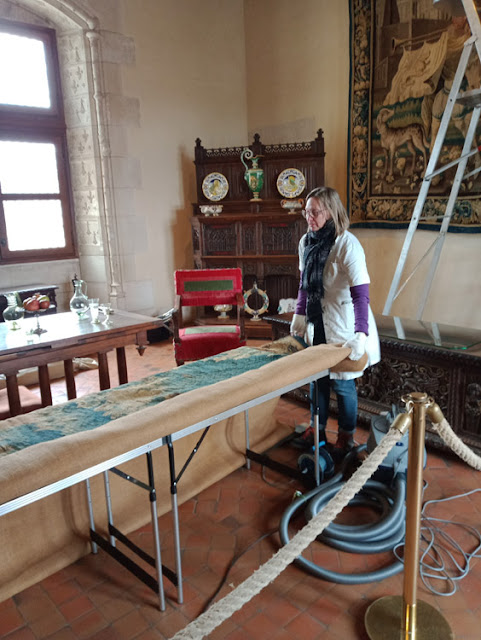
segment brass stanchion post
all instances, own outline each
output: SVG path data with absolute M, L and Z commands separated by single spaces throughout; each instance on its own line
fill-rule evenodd
M 407 480 L 406 525 L 404 552 L 404 577 L 403 596 L 389 596 L 381 598 L 373 603 L 366 612 L 365 619 L 366 630 L 371 640 L 453 640 L 454 636 L 447 622 L 441 613 L 425 602 L 417 600 L 417 582 L 419 570 L 419 553 L 423 471 L 426 410 L 434 402 L 424 393 L 414 392 L 402 398 L 412 413 L 412 420 L 410 429 Z M 407 422 L 405 418 L 403 428 Z
M 419 554 L 420 528 L 420 517 L 422 505 L 423 459 L 424 452 L 426 407 L 427 396 L 423 393 L 412 393 L 409 398 L 412 403 L 413 413 L 413 424 L 410 431 L 408 461 L 407 482 L 406 517 L 406 526 L 404 552 L 404 586 L 403 623 L 404 637 L 415 640 L 416 632 L 416 602 Z

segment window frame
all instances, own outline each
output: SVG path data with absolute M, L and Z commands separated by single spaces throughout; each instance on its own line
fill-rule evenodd
M 0 186 L 0 264 L 8 264 L 67 259 L 78 257 L 76 234 L 74 221 L 72 191 L 70 180 L 66 127 L 60 81 L 60 73 L 55 30 L 45 27 L 14 22 L 0 19 L 0 31 L 41 40 L 44 44 L 51 104 L 50 109 L 42 108 L 0 104 L 0 139 L 4 140 L 38 142 L 47 142 L 55 144 L 59 186 L 59 194 L 3 194 Z M 52 196 L 61 202 L 66 247 L 43 249 L 10 251 L 8 247 L 3 202 L 15 200 L 33 200 L 52 199 Z

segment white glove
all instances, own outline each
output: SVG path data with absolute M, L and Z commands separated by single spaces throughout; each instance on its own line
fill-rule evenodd
M 304 337 L 306 329 L 306 319 L 305 315 L 294 314 L 291 322 L 290 329 L 290 335 Z
M 365 333 L 361 332 L 356 332 L 354 338 L 345 342 L 342 346 L 345 347 L 349 347 L 351 350 L 349 357 L 350 360 L 357 361 L 364 355 L 365 351 L 365 346 L 367 337 Z

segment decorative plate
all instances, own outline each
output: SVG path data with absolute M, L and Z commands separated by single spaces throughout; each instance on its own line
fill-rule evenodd
M 222 173 L 214 172 L 207 175 L 204 179 L 202 185 L 202 191 L 206 198 L 212 201 L 218 201 L 223 199 L 227 194 L 229 189 L 229 185 L 226 178 Z
M 277 178 L 277 189 L 282 196 L 286 198 L 294 198 L 300 195 L 306 187 L 306 181 L 305 177 L 301 171 L 295 168 L 289 168 L 282 171 Z

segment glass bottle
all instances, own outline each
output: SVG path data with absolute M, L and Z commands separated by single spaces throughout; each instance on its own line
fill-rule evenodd
M 82 280 L 75 277 L 72 281 L 74 288 L 74 294 L 70 301 L 70 310 L 78 315 L 79 318 L 87 317 L 86 316 L 89 309 L 89 305 L 88 298 L 86 294 L 86 283 Z M 83 287 L 85 286 L 85 292 Z
M 7 300 L 7 306 L 3 312 L 3 317 L 7 326 L 11 330 L 20 330 L 25 311 L 19 303 L 21 302 L 17 291 L 4 294 Z

